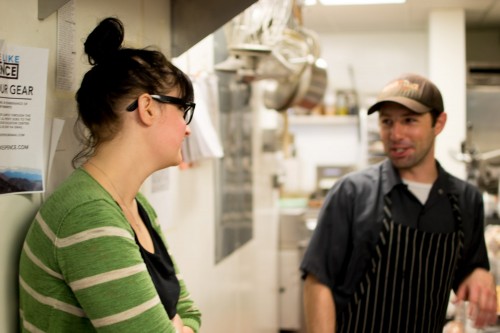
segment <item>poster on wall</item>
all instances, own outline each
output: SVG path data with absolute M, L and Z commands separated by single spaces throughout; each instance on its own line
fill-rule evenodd
M 0 194 L 42 192 L 44 188 L 44 176 L 43 145 L 48 57 L 48 49 L 36 48 L 12 45 L 5 41 L 0 41 Z

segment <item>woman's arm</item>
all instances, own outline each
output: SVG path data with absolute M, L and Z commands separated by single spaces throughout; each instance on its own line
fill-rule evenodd
M 182 333 L 197 333 L 201 325 L 201 313 L 200 311 L 191 298 L 189 291 L 187 290 L 185 282 L 180 273 L 176 262 L 174 257 L 170 253 L 170 256 L 174 264 L 174 266 L 179 282 L 180 286 L 180 290 L 179 301 L 177 305 L 177 312 L 182 320 L 184 327 Z
M 65 281 L 73 291 L 74 296 L 94 327 L 98 331 L 102 329 L 108 332 L 176 332 L 163 307 L 142 258 L 131 229 L 116 205 L 105 202 L 93 202 L 79 207 L 70 212 L 59 229 L 56 238 L 58 263 Z

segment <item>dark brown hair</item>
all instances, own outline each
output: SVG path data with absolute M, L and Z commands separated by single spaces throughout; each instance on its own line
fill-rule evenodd
M 116 18 L 110 17 L 101 21 L 87 38 L 84 44 L 84 50 L 92 67 L 84 76 L 76 95 L 78 111 L 78 120 L 76 126 L 76 131 L 83 146 L 82 150 L 72 159 L 75 168 L 80 160 L 89 158 L 100 144 L 113 138 L 121 127 L 121 112 L 125 112 L 124 100 L 137 98 L 141 93 L 160 94 L 167 93 L 175 88 L 179 89 L 180 98 L 192 102 L 194 98 L 193 88 L 190 79 L 179 69 L 175 66 L 159 51 L 150 49 L 123 48 L 122 43 L 124 39 L 124 28 L 122 22 Z

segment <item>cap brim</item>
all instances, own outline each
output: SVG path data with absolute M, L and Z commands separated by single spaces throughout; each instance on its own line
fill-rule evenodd
M 400 96 L 396 96 L 398 97 L 393 97 L 385 98 L 379 101 L 373 105 L 368 109 L 368 114 L 371 114 L 375 112 L 380 110 L 381 105 L 386 102 L 393 102 L 401 105 L 417 113 L 426 113 L 431 111 L 431 108 L 424 105 L 412 99 Z

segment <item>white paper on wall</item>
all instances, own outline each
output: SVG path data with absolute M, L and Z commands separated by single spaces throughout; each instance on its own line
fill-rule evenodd
M 0 194 L 42 192 L 44 188 L 44 173 L 43 148 L 46 91 L 48 62 L 48 49 L 19 46 L 4 42 L 0 50 Z
M 192 121 L 189 125 L 191 130 L 191 135 L 184 140 L 182 150 L 184 162 L 189 163 L 211 158 L 221 158 L 223 155 L 223 149 L 217 132 L 214 126 L 212 118 L 216 115 L 219 110 L 218 94 L 217 87 L 217 80 L 215 76 L 211 75 L 201 76 L 192 79 L 195 97 L 196 106 Z
M 49 160 L 49 164 L 47 184 L 45 193 L 45 197 L 48 197 L 73 171 L 72 160 L 75 155 L 80 151 L 81 147 L 80 143 L 74 133 L 74 125 L 76 121 L 76 117 L 73 117 L 65 119 L 54 118 L 52 124 Z
M 75 0 L 70 0 L 57 11 L 57 48 L 56 71 L 56 89 L 67 91 L 72 91 L 76 90 L 76 82 L 75 78 L 76 66 L 76 32 L 75 9 Z

